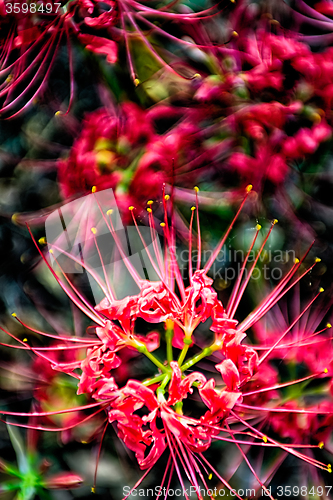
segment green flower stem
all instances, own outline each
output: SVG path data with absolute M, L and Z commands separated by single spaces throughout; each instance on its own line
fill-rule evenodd
M 147 352 L 144 352 L 145 356 L 151 361 L 164 373 L 168 373 L 169 371 L 169 369 L 165 366 L 152 354 L 147 350 Z
M 159 401 L 163 398 L 164 400 L 165 388 L 170 380 L 171 376 L 172 375 L 168 374 L 166 375 L 165 375 L 162 383 L 157 389 L 156 391 L 157 397 Z
M 149 352 L 146 346 L 146 345 L 141 342 L 136 341 L 130 345 L 134 347 L 141 353 L 145 355 L 151 361 L 164 373 L 169 373 L 170 369 L 162 364 L 154 355 Z
M 191 346 L 192 340 L 193 339 L 186 337 L 185 336 L 183 343 L 184 341 L 184 346 L 182 350 L 178 359 L 178 363 L 180 367 L 184 361 L 188 351 L 190 344 Z
M 161 374 L 152 378 L 150 378 L 144 381 L 143 384 L 143 385 L 147 386 L 154 385 L 154 384 L 159 382 L 163 380 L 165 376 L 164 372 L 163 374 Z
M 166 341 L 167 360 L 170 365 L 171 360 L 172 362 L 173 360 L 173 354 L 172 341 L 174 334 L 174 330 L 173 326 L 166 329 L 165 337 Z
M 201 353 L 189 359 L 185 364 L 181 366 L 181 371 L 183 372 L 190 368 L 191 367 L 205 357 L 209 356 L 212 354 L 213 350 L 211 347 L 207 347 L 203 349 Z

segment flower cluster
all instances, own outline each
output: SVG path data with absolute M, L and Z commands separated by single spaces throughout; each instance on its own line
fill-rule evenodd
M 81 133 L 69 153 L 69 159 L 58 162 L 59 179 L 64 197 L 89 191 L 93 185 L 115 189 L 119 204 L 126 208 L 130 204 L 143 208 L 148 198 L 158 198 L 158 186 L 163 182 L 184 188 L 197 183 L 214 182 L 214 189 L 222 188 L 225 181 L 244 188 L 249 181 L 260 192 L 283 190 L 285 183 L 291 179 L 298 184 L 300 175 L 316 159 L 323 157 L 332 135 L 331 104 L 331 93 L 333 82 L 333 53 L 331 47 L 320 53 L 313 53 L 308 45 L 283 34 L 268 33 L 264 30 L 253 33 L 240 27 L 240 34 L 226 47 L 222 47 L 215 59 L 221 69 L 214 75 L 202 70 L 187 88 L 191 106 L 185 109 L 158 103 L 148 110 L 140 110 L 129 103 L 122 104 L 119 110 L 102 109 L 87 116 Z M 165 128 L 170 121 L 174 124 L 162 134 L 156 133 L 157 123 L 163 123 Z M 145 125 L 138 137 L 132 126 L 137 130 L 139 121 Z M 206 55 L 207 66 L 210 59 Z
M 119 2 L 112 0 L 72 0 L 56 3 L 43 1 L 34 4 L 35 8 L 28 8 L 28 4 L 22 0 L 14 4 L 0 0 L 0 69 L 3 79 L 0 92 L 1 106 L 0 110 L 2 118 L 14 118 L 21 114 L 31 103 L 35 103 L 38 97 L 44 90 L 58 54 L 64 41 L 68 54 L 70 86 L 70 101 L 66 115 L 69 111 L 74 97 L 74 67 L 72 41 L 73 38 L 89 51 L 106 56 L 107 63 L 114 64 L 118 58 L 118 46 L 124 44 L 126 48 L 129 68 L 132 80 L 136 86 L 140 84 L 131 53 L 133 43 L 141 43 L 160 66 L 168 68 L 173 74 L 178 74 L 170 65 L 172 57 L 167 57 L 167 63 L 156 49 L 152 33 L 177 42 L 177 37 L 170 34 L 159 26 L 159 21 L 182 22 L 183 28 L 189 23 L 196 23 L 216 9 L 213 7 L 198 14 L 193 12 L 187 14 L 171 10 L 173 5 L 165 9 L 155 8 L 149 1 L 149 6 L 130 0 Z
M 200 484 L 208 489 L 204 472 L 210 470 L 228 490 L 233 488 L 203 455 L 215 440 L 234 443 L 261 487 L 272 497 L 241 446 L 276 447 L 318 468 L 331 472 L 331 466 L 317 460 L 311 453 L 313 448 L 322 448 L 330 433 L 333 404 L 329 398 L 316 405 L 299 406 L 299 400 L 282 398 L 281 390 L 317 378 L 327 380 L 329 367 L 320 362 L 309 366 L 310 375 L 282 383 L 270 362 L 283 350 L 295 348 L 307 358 L 308 338 L 318 337 L 314 343 L 330 340 L 322 334 L 329 329 L 329 325 L 317 332 L 305 332 L 295 340 L 286 337 L 306 314 L 323 290 L 319 290 L 290 326 L 278 327 L 276 334 L 265 338 L 264 342 L 251 345 L 246 334 L 252 327 L 260 331 L 261 320 L 315 265 L 320 259 L 299 274 L 304 259 L 296 260 L 286 275 L 257 307 L 241 322 L 238 307 L 260 255 L 277 221 L 274 220 L 246 276 L 247 256 L 227 304 L 222 303 L 213 287 L 213 281 L 207 273 L 227 238 L 251 191 L 251 185 L 232 223 L 206 264 L 202 267 L 199 259 L 194 270 L 191 255 L 194 238 L 192 234 L 194 217 L 197 206 L 192 208 L 189 232 L 189 282 L 185 285 L 178 265 L 174 246 L 175 238 L 169 195 L 163 195 L 164 219 L 160 224 L 165 240 L 164 253 L 155 239 L 148 247 L 142 236 L 132 206 L 130 212 L 148 258 L 158 277 L 156 281 L 140 277 L 116 232 L 113 210 L 104 212 L 96 197 L 96 203 L 102 219 L 99 226 L 90 228 L 98 254 L 103 259 L 97 236 L 104 225 L 108 228 L 127 269 L 139 288 L 139 293 L 117 299 L 114 285 L 109 280 L 106 263 L 102 261 L 105 283 L 101 285 L 105 296 L 94 308 L 69 281 L 61 265 L 61 253 L 70 256 L 57 242 L 48 241 L 49 251 L 62 272 L 64 280 L 59 278 L 40 250 L 45 261 L 58 282 L 77 306 L 95 321 L 95 339 L 68 337 L 59 338 L 57 345 L 45 349 L 22 344 L 23 349 L 34 352 L 53 368 L 74 378 L 77 382 L 77 394 L 86 394 L 92 402 L 81 409 L 95 408 L 94 413 L 82 419 L 90 418 L 103 411 L 108 423 L 116 423 L 118 435 L 135 455 L 140 468 L 149 472 L 166 450 L 169 454 L 168 465 L 160 486 L 169 485 L 174 469 L 185 491 L 183 471 L 201 499 Z M 126 376 L 118 370 L 129 357 L 128 352 L 134 352 L 135 365 L 142 364 L 134 379 L 129 369 Z M 70 348 L 75 350 L 74 358 L 59 360 L 55 352 Z M 79 411 L 79 407 L 67 410 L 34 413 L 34 417 Z M 151 200 L 147 209 L 152 236 L 155 229 Z M 305 446 L 303 432 L 311 427 L 305 454 L 298 449 Z M 201 252 L 199 216 L 197 212 L 198 256 Z M 86 271 L 97 281 L 95 270 L 84 263 Z M 262 228 L 257 225 L 251 249 L 255 243 Z M 263 432 L 268 425 L 275 431 L 273 437 Z M 150 361 L 150 376 L 146 374 L 145 359 Z M 252 422 L 255 416 L 259 417 L 260 426 Z M 191 402 L 191 414 L 187 413 L 187 402 Z M 70 428 L 79 422 L 71 423 L 65 428 Z
M 94 0 L 28 1 L 0 0 L 0 215 L 1 267 L 0 328 L 1 369 L 0 388 L 3 395 L 0 423 L 7 422 L 10 444 L 17 456 L 17 467 L 7 455 L 7 444 L 0 443 L 1 492 L 16 492 L 18 500 L 46 499 L 46 490 L 79 487 L 85 474 L 96 492 L 97 468 L 105 436 L 112 427 L 141 471 L 135 489 L 153 469 L 165 500 L 177 479 L 187 500 L 195 490 L 198 500 L 216 497 L 208 485 L 215 483 L 226 496 L 243 496 L 234 486 L 250 486 L 252 497 L 275 497 L 274 487 L 282 480 L 280 466 L 297 464 L 301 483 L 316 487 L 318 495 L 332 470 L 333 366 L 330 293 L 316 287 L 323 273 L 325 286 L 332 281 L 332 205 L 333 1 L 189 0 Z M 94 481 L 78 460 L 78 475 L 69 471 L 68 447 L 75 451 L 99 440 Z M 47 431 L 54 471 L 37 450 L 37 433 Z M 59 432 L 62 448 L 61 461 L 53 447 Z M 237 212 L 224 235 L 222 228 L 237 206 Z M 24 444 L 16 427 L 25 427 L 28 445 Z M 15 389 L 23 396 L 22 401 L 12 397 Z M 123 490 L 124 500 L 131 495 L 129 486 Z M 313 257 L 314 247 L 322 259 Z

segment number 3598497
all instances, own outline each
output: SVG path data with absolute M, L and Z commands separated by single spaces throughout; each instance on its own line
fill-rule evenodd
M 18 2 L 20 3 L 5 2 L 6 13 L 9 14 L 13 13 L 17 14 L 24 13 L 22 14 L 34 13 L 51 14 L 58 13 L 62 3 L 55 3 L 51 2 L 43 3 L 45 2 L 28 3 L 24 3 Z

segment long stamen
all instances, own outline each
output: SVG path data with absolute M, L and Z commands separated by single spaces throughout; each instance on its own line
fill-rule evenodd
M 48 246 L 53 250 L 57 250 L 65 256 L 69 258 L 74 262 L 83 267 L 91 276 L 96 282 L 107 298 L 108 294 L 113 298 L 113 295 L 109 289 L 109 292 L 105 286 L 104 285 L 99 278 L 97 274 L 89 265 L 85 263 L 81 256 L 81 258 L 80 259 L 74 255 L 71 254 L 63 249 L 59 246 L 53 243 L 52 243 L 47 242 Z M 39 241 L 40 243 L 45 242 L 43 241 L 45 240 L 41 239 Z
M 311 266 L 300 276 L 290 285 L 284 290 L 283 290 L 286 285 L 291 279 L 297 271 L 309 252 L 313 245 L 312 243 L 301 260 L 296 259 L 291 269 L 281 281 L 273 290 L 245 320 L 239 325 L 238 324 L 237 330 L 241 331 L 245 331 L 253 325 L 257 321 L 281 299 L 287 292 L 307 274 L 309 273 L 320 259 L 316 259 L 313 265 Z
M 280 384 L 275 384 L 274 386 L 266 387 L 256 390 L 248 392 L 241 394 L 244 396 L 243 397 L 268 391 L 278 389 L 303 382 L 315 378 L 319 375 L 321 375 L 324 371 L 316 374 L 310 375 L 309 376 L 288 382 Z
M 64 271 L 58 260 L 54 255 L 52 249 L 49 252 L 52 256 L 54 260 L 57 264 L 62 274 L 69 285 L 70 287 L 75 293 L 85 306 L 86 306 L 87 310 L 90 310 L 92 314 L 96 314 L 100 319 L 104 319 L 103 318 L 93 307 L 72 283 L 65 272 Z M 59 281 L 57 282 L 61 283 L 61 281 L 58 277 Z
M 285 331 L 278 339 L 275 343 L 262 357 L 259 361 L 258 365 L 260 365 L 278 345 L 281 341 L 294 326 L 305 313 L 311 306 L 318 297 L 324 290 L 320 289 L 316 296 L 312 299 L 306 307 L 300 314 Z
M 50 334 L 33 328 L 25 323 L 18 317 L 17 316 L 15 312 L 11 315 L 23 326 L 31 331 L 40 335 L 56 339 L 57 340 L 61 340 L 75 342 L 82 343 L 86 344 L 87 343 L 91 343 L 93 344 L 97 341 L 82 338 L 56 335 Z
M 91 319 L 98 324 L 103 327 L 105 326 L 105 322 L 102 316 L 95 310 L 91 311 L 91 306 L 87 307 L 78 300 L 71 290 L 67 288 L 64 284 L 59 278 L 46 259 L 43 253 L 38 246 L 36 241 L 28 225 L 27 226 L 28 230 L 33 241 L 39 253 L 49 269 L 56 280 L 68 296 L 77 306 L 80 309 Z
M 200 220 L 199 217 L 199 206 L 198 195 L 199 189 L 196 185 L 194 189 L 195 191 L 196 203 L 196 207 L 197 227 L 197 271 L 200 269 L 201 265 L 201 245 L 202 247 L 201 238 Z
M 209 490 L 210 490 L 200 469 L 197 463 L 196 462 L 194 453 L 190 450 L 188 452 L 192 463 L 204 486 L 208 495 L 211 500 L 214 500 L 214 498 L 211 494 L 210 496 Z
M 266 487 L 259 478 L 254 469 L 250 463 L 246 455 L 240 446 L 237 442 L 235 442 L 236 446 L 240 452 L 243 458 L 247 464 L 249 468 L 258 482 L 261 486 L 265 492 L 266 496 L 268 496 L 272 499 L 270 500 L 274 500 L 274 499 Z M 229 431 L 231 429 L 226 421 L 226 426 Z M 231 436 L 233 437 L 232 433 Z
M 293 449 L 288 447 L 288 445 L 284 445 L 283 443 L 279 443 L 273 439 L 265 435 L 260 431 L 256 429 L 247 422 L 238 414 L 231 410 L 231 414 L 239 421 L 244 425 L 249 428 L 259 436 L 259 438 L 263 439 L 272 443 L 284 450 L 301 459 L 323 470 L 328 470 L 328 468 L 325 464 L 314 459 L 312 459 L 305 455 L 296 451 Z
M 65 24 L 66 28 L 66 38 L 68 55 L 69 65 L 70 88 L 70 94 L 69 103 L 66 111 L 63 115 L 68 115 L 72 108 L 74 100 L 75 90 L 74 71 L 73 56 L 73 52 L 71 47 L 70 38 L 69 28 L 67 23 Z
M 161 273 L 159 268 L 156 264 L 153 259 L 147 246 L 144 240 L 137 224 L 137 222 L 132 209 L 131 214 L 132 212 L 132 218 L 136 228 L 141 241 L 143 244 L 149 260 L 158 276 L 160 279 L 164 284 L 178 305 L 180 306 L 180 303 L 178 298 L 176 295 L 165 280 Z M 160 268 L 163 269 L 162 265 L 161 264 Z
M 15 118 L 29 106 L 34 100 L 45 83 L 51 71 L 60 43 L 63 32 L 63 28 L 57 28 L 60 30 L 60 34 L 58 38 L 56 46 L 53 53 L 51 61 L 42 81 L 33 95 L 25 104 L 24 106 L 15 113 L 10 116 L 10 118 Z M 1 108 L 1 113 L 5 112 L 11 109 L 21 97 L 27 93 L 39 74 L 43 65 L 47 62 L 47 58 L 49 57 L 52 47 L 51 43 L 50 46 L 41 65 L 39 69 L 28 85 L 21 93 L 21 94 L 9 103 Z M 58 35 L 57 30 L 52 36 L 54 37 Z
M 242 286 L 239 293 L 238 297 L 230 314 L 230 317 L 233 318 L 238 306 L 246 288 L 251 277 L 255 267 L 262 252 L 265 246 L 274 226 L 277 222 L 275 219 L 272 223 L 271 227 L 262 244 L 258 252 L 258 254 L 252 266 L 251 267 L 247 277 Z
M 238 217 L 241 212 L 246 201 L 252 189 L 252 185 L 249 185 L 246 189 L 246 194 L 236 214 L 224 236 L 222 238 L 209 259 L 204 268 L 204 273 L 208 273 L 207 272 L 210 268 L 214 262 L 216 258 L 224 244 L 232 229 Z
M 130 74 L 134 83 L 137 84 L 139 83 L 139 79 L 138 79 L 135 71 L 130 49 L 129 38 L 125 23 L 125 16 L 123 15 L 120 15 L 123 33 L 124 33 L 124 37 L 125 43 L 128 62 L 129 66 Z M 123 10 L 121 5 L 123 4 L 119 3 L 118 7 L 121 14 Z
M 91 231 L 98 255 L 101 263 L 105 281 L 107 286 L 108 294 L 107 292 L 106 296 L 110 302 L 115 299 L 115 297 L 113 291 L 111 290 L 111 286 L 109 282 L 108 276 L 106 271 L 103 259 L 97 242 L 96 236 L 97 230 L 93 227 L 92 226 Z
M 186 500 L 190 500 L 186 492 L 185 485 L 184 485 L 182 477 L 177 460 L 173 448 L 173 444 L 171 441 L 171 436 L 167 427 L 167 425 L 164 426 L 164 427 L 167 440 L 170 451 L 173 461 L 173 463 L 176 469 L 177 474 L 185 495 Z
M 241 269 L 239 275 L 235 284 L 226 309 L 226 313 L 231 319 L 233 316 L 231 312 L 233 309 L 234 301 L 235 303 L 237 293 L 239 289 L 246 266 L 249 256 L 250 256 L 257 239 L 258 236 L 261 229 L 261 227 L 258 223 L 256 226 L 256 232 L 249 249 L 246 255 Z
M 96 402 L 98 403 L 93 403 L 86 405 L 82 405 L 84 406 L 70 408 L 68 409 L 52 411 L 44 412 L 32 412 L 28 413 L 18 412 L 12 412 L 8 411 L 0 410 L 0 414 L 6 415 L 26 417 L 42 417 L 47 416 L 64 414 L 79 411 L 97 407 L 97 406 L 101 406 L 101 402 Z M 105 407 L 110 403 L 106 402 L 107 403 Z M 102 404 L 105 405 L 105 401 Z
M 163 274 L 163 268 L 164 270 L 162 255 L 161 257 L 159 246 L 158 248 L 157 238 L 158 238 L 154 225 L 154 221 L 152 213 L 152 209 L 149 207 L 147 210 L 151 236 L 151 240 L 153 245 L 154 252 L 156 257 L 159 268 L 161 271 L 162 276 Z M 152 205 L 152 200 L 148 201 L 148 205 Z M 165 278 L 163 275 L 163 282 Z M 133 211 L 132 214 L 133 216 Z
M 107 421 L 102 434 L 98 451 L 98 455 L 97 456 L 95 469 L 94 478 L 93 484 L 92 491 L 95 492 L 97 479 L 97 476 L 99 461 L 102 449 L 102 445 L 103 441 L 109 422 Z
M 192 230 L 194 214 L 194 211 L 196 207 L 191 207 L 191 216 L 189 228 L 189 277 L 191 281 L 193 275 L 192 270 Z
M 233 489 L 229 483 L 224 479 L 208 461 L 201 452 L 199 455 L 203 461 L 207 464 L 208 468 L 213 471 L 213 472 L 220 480 L 229 490 L 234 492 L 234 496 L 236 496 L 239 500 L 243 500 L 242 499 L 238 494 L 237 491 Z
M 76 421 L 75 423 L 64 427 L 57 427 L 57 428 L 41 426 L 36 426 L 29 424 L 21 424 L 14 422 L 9 422 L 4 420 L 0 418 L 0 421 L 6 424 L 16 427 L 24 428 L 28 429 L 44 431 L 51 432 L 59 432 L 66 431 L 72 429 L 78 425 Z M 104 407 L 98 409 L 97 411 L 90 415 L 84 418 L 80 421 L 80 425 L 86 422 L 94 417 L 98 414 L 105 410 L 108 406 L 102 406 Z M 2 413 L 0 410 L 0 414 Z M 98 404 L 101 405 L 101 403 Z

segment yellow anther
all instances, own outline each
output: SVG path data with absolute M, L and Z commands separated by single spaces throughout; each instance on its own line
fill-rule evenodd
M 326 374 L 328 373 L 328 369 L 326 367 L 324 370 L 325 375 Z
M 298 258 L 295 258 L 294 263 L 297 264 L 300 262 Z
M 315 112 L 311 115 L 311 120 L 316 123 L 317 123 L 317 124 L 321 122 L 321 117 L 319 113 Z
M 195 73 L 193 76 L 193 78 L 201 78 L 201 75 L 199 73 Z
M 129 209 L 131 211 L 135 210 L 134 209 L 134 206 L 130 206 Z
M 193 211 L 197 209 L 195 208 L 197 207 L 193 206 L 191 207 L 191 211 Z
M 27 342 L 28 340 L 29 339 L 25 338 L 24 337 L 23 342 Z
M 236 0 L 230 0 L 231 3 L 235 3 Z
M 96 493 L 96 491 L 95 487 L 92 487 L 91 490 L 92 493 Z
M 81 443 L 84 444 L 88 444 L 88 442 L 84 440 L 82 440 Z
M 265 443 L 267 443 L 268 440 L 266 436 L 263 436 L 262 438 Z
M 49 253 L 52 254 L 54 253 L 52 248 L 51 250 L 50 248 Z
M 233 31 L 231 34 L 231 36 L 238 37 L 239 35 L 237 31 Z
M 147 212 L 150 213 L 152 213 L 152 209 L 151 208 L 147 208 Z
M 324 288 L 322 286 L 319 290 L 320 293 L 324 292 Z
M 113 212 L 113 209 L 109 209 L 106 213 L 109 217 Z
M 136 87 L 140 84 L 140 80 L 137 78 L 134 79 L 134 84 Z
M 62 114 L 63 113 L 59 110 L 55 112 L 55 116 L 58 116 Z
M 272 221 L 273 225 L 274 225 L 278 223 L 278 219 L 275 219 Z
M 327 323 L 326 327 L 328 328 L 332 328 L 332 325 L 329 323 Z
M 208 477 L 209 480 L 211 480 L 213 476 L 211 472 Z
M 147 205 L 152 205 L 153 203 L 152 199 L 151 201 L 150 199 L 147 203 Z
M 161 227 L 165 227 L 165 223 L 163 222 L 161 223 L 160 224 Z
M 95 193 L 97 189 L 96 186 L 93 186 L 91 191 L 93 192 L 91 193 Z
M 199 187 L 195 186 L 194 189 L 196 192 L 199 192 Z
M 253 186 L 251 184 L 246 187 L 246 192 L 250 192 L 252 190 Z
M 17 316 L 18 315 L 14 312 L 13 314 L 12 312 L 12 317 L 16 318 Z
M 321 258 L 316 258 L 315 261 L 317 263 L 321 262 Z
M 13 77 L 13 75 L 9 74 L 5 81 L 6 83 L 10 83 L 12 81 Z
M 167 202 L 170 198 L 170 196 L 169 195 L 165 195 L 164 198 Z
M 92 233 L 95 234 L 97 233 L 97 229 L 94 227 L 92 227 L 91 230 Z
M 332 472 L 332 468 L 331 464 L 329 464 L 327 465 L 328 471 L 329 472 L 331 473 Z
M 262 226 L 259 224 L 256 225 L 256 230 L 259 231 L 261 230 Z
M 14 224 L 17 224 L 17 221 L 19 214 L 15 213 L 13 214 L 11 219 Z
M 323 449 L 324 445 L 324 443 L 322 440 L 318 445 L 319 448 L 322 449 Z
M 38 241 L 40 245 L 41 244 L 42 246 L 42 244 L 46 244 L 47 242 L 45 237 L 41 237 Z

